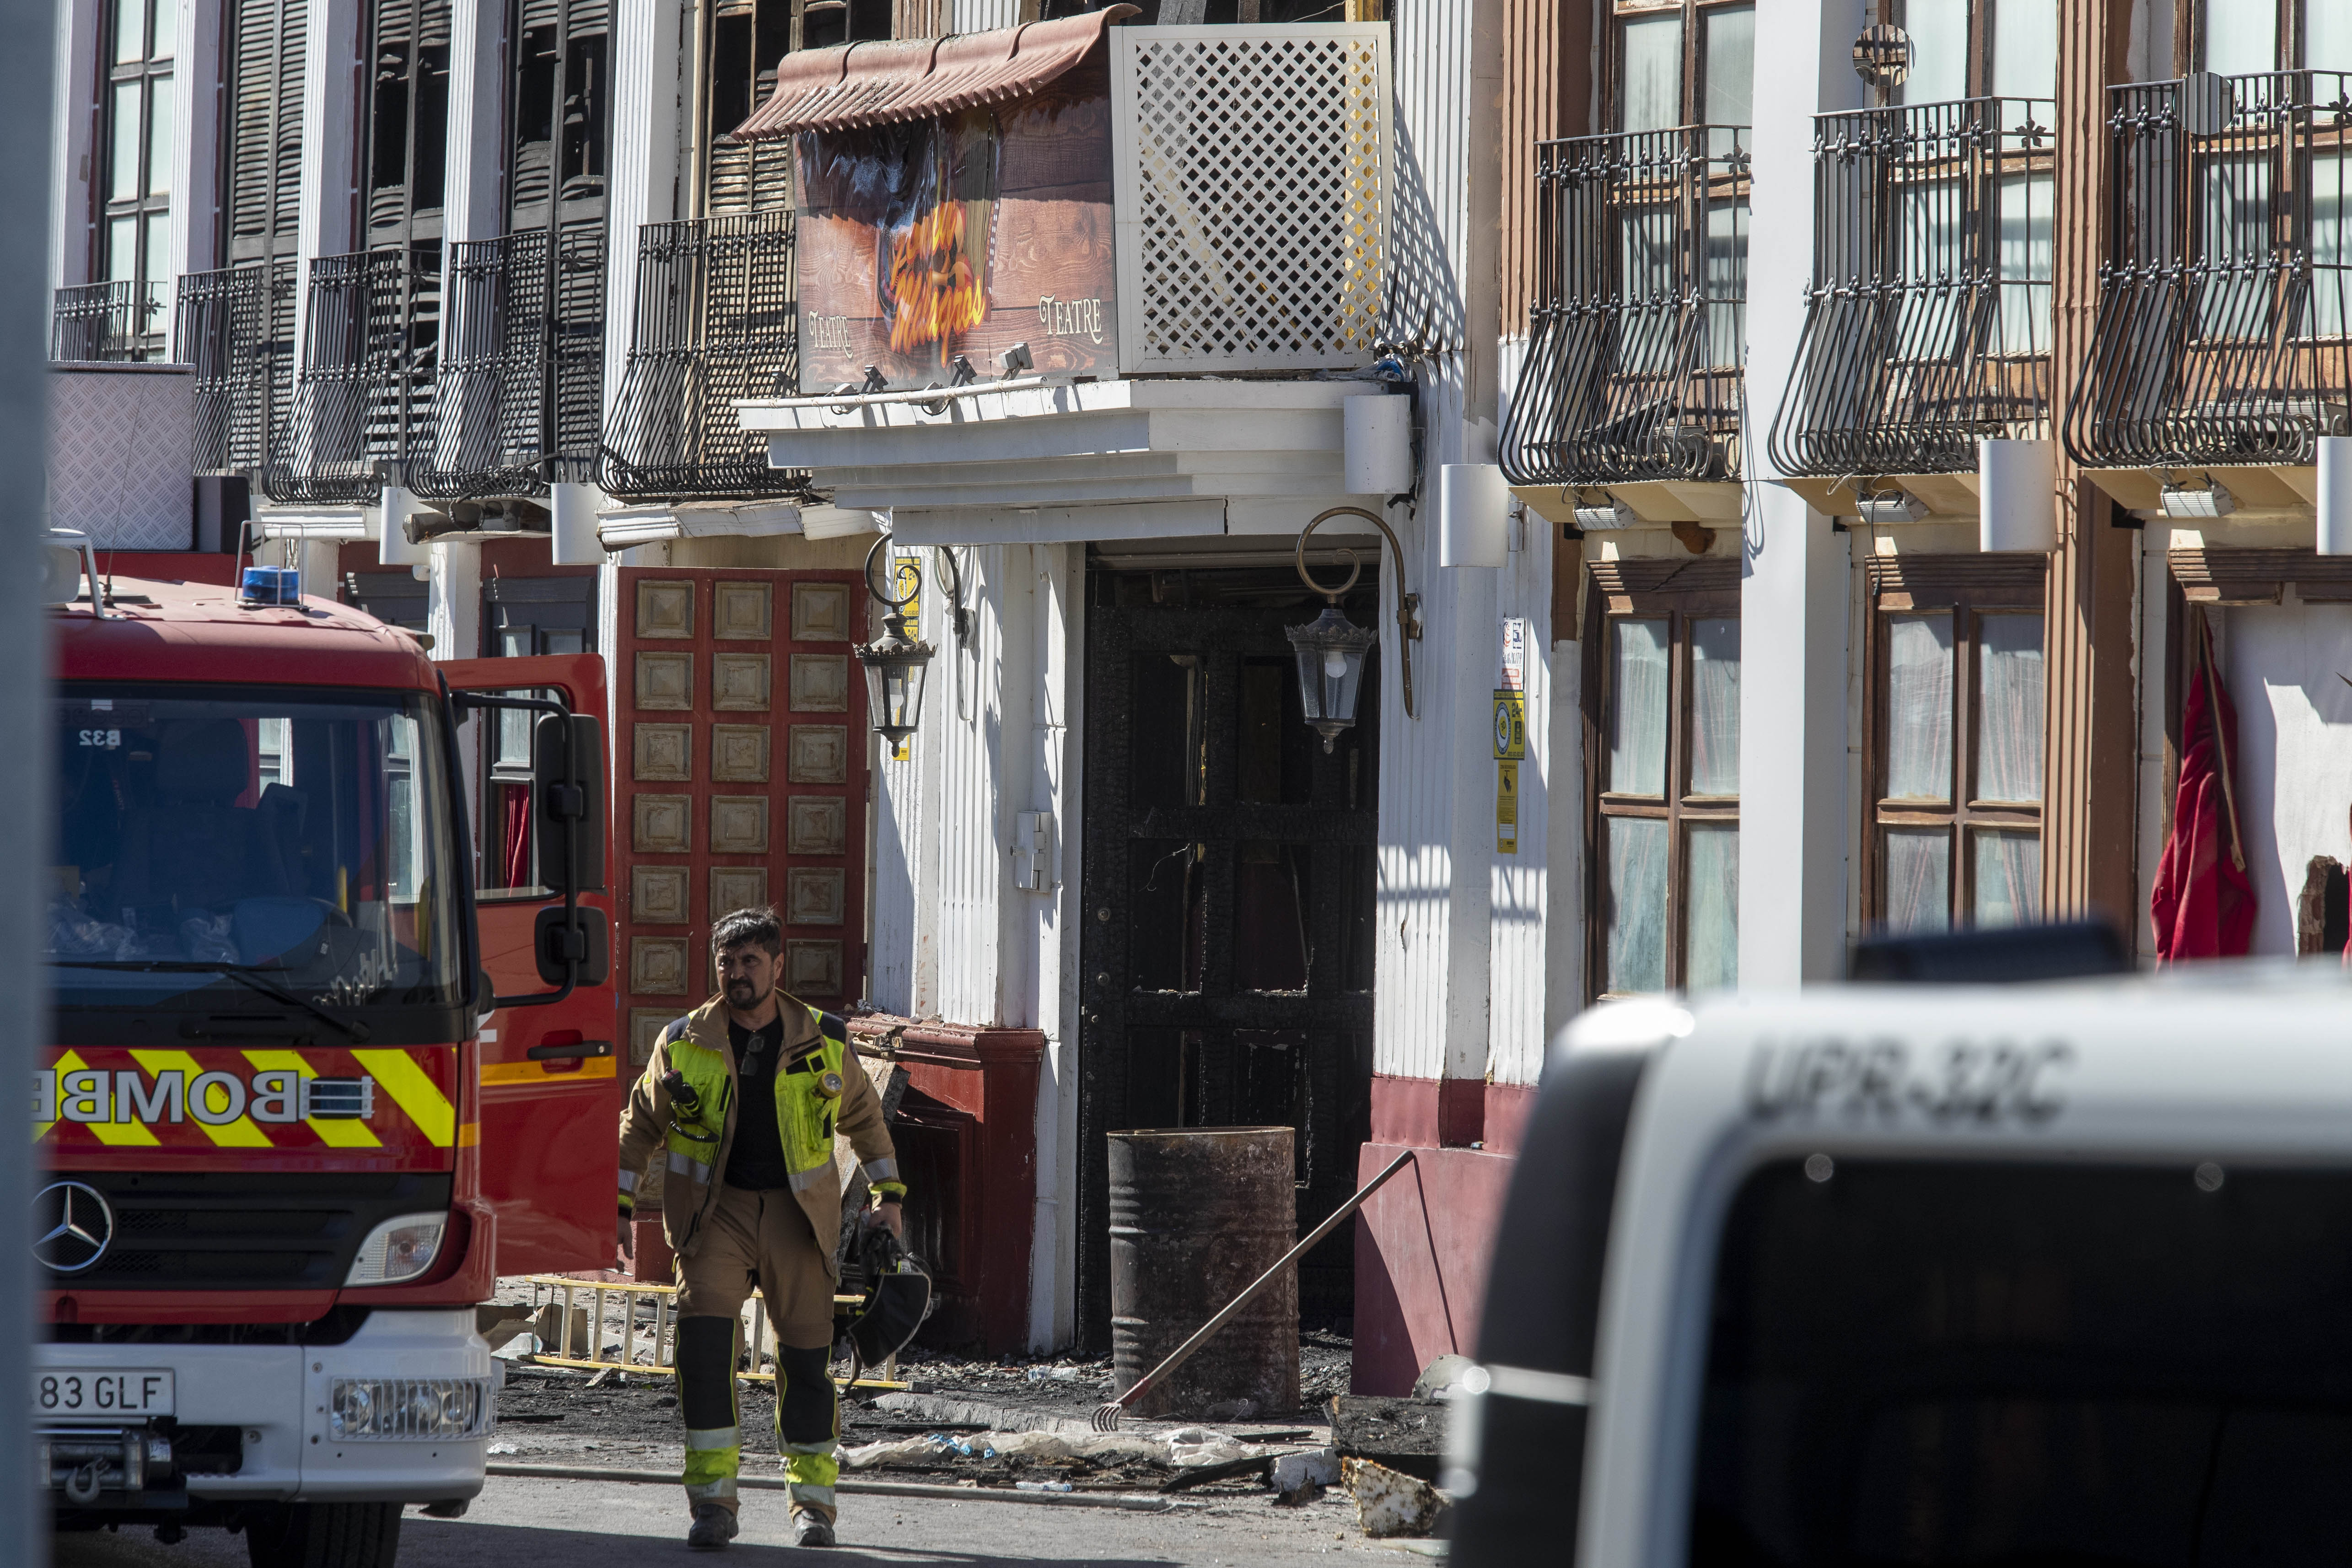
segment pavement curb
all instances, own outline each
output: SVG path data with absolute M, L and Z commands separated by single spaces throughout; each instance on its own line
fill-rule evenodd
M 1199 1505 L 1152 1496 L 1034 1492 L 901 1482 L 844 1479 L 836 1481 L 835 1490 L 841 1494 L 1110 1509 L 1145 1512 L 1165 1512 Z M 488 1475 L 525 1479 L 575 1479 L 618 1483 L 680 1485 L 676 1472 L 596 1467 L 491 1463 L 487 1468 Z M 789 1484 L 784 1479 L 741 1475 L 736 1479 L 739 1489 L 786 1490 Z

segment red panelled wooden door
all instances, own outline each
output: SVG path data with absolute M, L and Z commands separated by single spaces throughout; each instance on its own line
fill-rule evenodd
M 785 924 L 784 986 L 807 1003 L 834 1011 L 862 995 L 865 968 L 864 910 L 868 751 L 862 671 L 850 650 L 865 628 L 866 595 L 854 572 L 628 568 L 619 573 L 614 825 L 623 939 L 616 955 L 634 1063 L 644 1063 L 658 1029 L 713 994 L 708 944 L 712 921 L 740 907 L 772 905 Z

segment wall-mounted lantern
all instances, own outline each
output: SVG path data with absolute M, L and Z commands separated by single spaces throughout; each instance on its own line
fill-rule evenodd
M 870 728 L 884 736 L 893 750 L 919 727 L 926 668 L 935 651 L 929 644 L 909 637 L 906 607 L 916 600 L 918 590 L 911 587 L 904 595 L 893 598 L 876 584 L 873 568 L 890 541 L 887 535 L 878 537 L 866 558 L 864 576 L 871 596 L 887 611 L 884 635 L 853 650 L 866 670 Z
M 1365 658 L 1378 641 L 1375 631 L 1356 626 L 1339 610 L 1339 601 L 1360 576 L 1360 563 L 1352 551 L 1341 551 L 1350 568 L 1348 577 L 1335 588 L 1318 584 L 1306 566 L 1307 538 L 1327 520 L 1345 513 L 1370 521 L 1386 539 L 1394 563 L 1403 702 L 1408 717 L 1415 716 L 1410 668 L 1410 644 L 1423 635 L 1418 616 L 1418 595 L 1404 591 L 1402 552 L 1392 531 L 1380 516 L 1360 508 L 1342 506 L 1318 513 L 1300 534 L 1295 552 L 1296 570 L 1310 589 L 1326 596 L 1327 607 L 1311 624 L 1285 628 L 1296 652 L 1305 720 L 1323 739 L 1324 751 L 1330 752 L 1339 732 L 1354 725 Z

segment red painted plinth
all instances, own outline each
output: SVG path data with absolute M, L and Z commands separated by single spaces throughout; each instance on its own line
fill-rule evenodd
M 1042 1031 L 919 1022 L 877 1013 L 851 1020 L 852 1039 L 863 1056 L 892 1058 L 907 1068 L 909 1081 L 891 1129 L 909 1192 L 906 1205 L 909 1243 L 932 1270 L 938 1305 L 920 1338 L 944 1348 L 980 1348 L 991 1355 L 1024 1349 L 1028 1339 L 1031 1259 L 1035 1211 L 1036 1103 L 1045 1038 Z
M 1372 1083 L 1372 1139 L 1360 1149 L 1358 1181 L 1367 1181 L 1409 1147 L 1415 1161 L 1367 1202 L 1357 1220 L 1353 1392 L 1402 1396 L 1423 1368 L 1444 1353 L 1474 1354 L 1484 1291 L 1521 1130 L 1536 1092 L 1526 1088 L 1380 1076 Z

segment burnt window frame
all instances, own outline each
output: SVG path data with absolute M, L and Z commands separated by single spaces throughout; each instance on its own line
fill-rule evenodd
M 448 173 L 451 44 L 455 20 L 452 0 L 373 0 L 365 17 L 364 91 L 355 182 L 360 248 L 431 248 L 430 271 L 437 272 Z M 395 49 L 403 52 L 395 68 L 388 58 Z M 397 127 L 386 125 L 396 103 Z M 398 154 L 395 174 L 392 155 Z
M 761 211 L 793 204 L 790 140 L 732 149 L 733 156 L 748 165 L 740 177 L 744 194 L 736 200 L 731 184 L 724 195 L 719 187 L 722 140 L 772 95 L 785 55 L 851 42 L 887 41 L 898 37 L 894 0 L 719 0 L 701 46 L 700 124 L 697 129 L 699 168 L 695 176 L 697 210 L 707 216 Z

